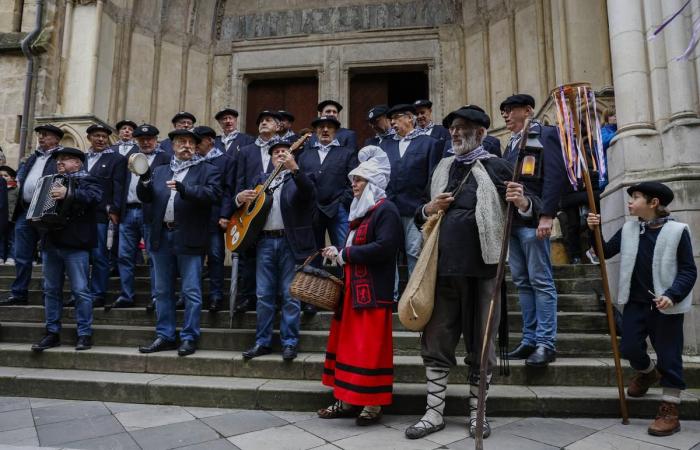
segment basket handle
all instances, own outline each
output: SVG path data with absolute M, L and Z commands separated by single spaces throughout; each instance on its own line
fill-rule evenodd
M 310 264 L 310 262 L 318 256 L 321 252 L 320 250 L 319 250 L 309 256 L 304 262 L 301 267 L 304 267 Z

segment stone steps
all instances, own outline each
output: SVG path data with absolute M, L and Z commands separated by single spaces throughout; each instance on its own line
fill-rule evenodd
M 245 360 L 239 351 L 203 350 L 185 358 L 178 357 L 175 350 L 149 354 L 141 354 L 133 347 L 118 347 L 96 346 L 91 350 L 77 352 L 68 344 L 37 354 L 31 351 L 28 343 L 0 343 L 0 366 L 52 369 L 66 369 L 134 373 L 152 373 L 172 375 L 220 376 L 247 378 L 282 379 L 317 381 L 321 379 L 325 356 L 324 352 L 302 353 L 292 362 L 283 361 L 279 353 L 268 355 L 250 360 Z M 498 385 L 557 386 L 616 386 L 614 364 L 612 358 L 596 358 L 562 357 L 543 370 L 525 366 L 524 361 L 510 361 L 510 375 L 506 376 L 495 370 L 493 382 Z M 421 356 L 394 356 L 394 371 L 395 383 L 423 383 L 426 378 Z M 688 386 L 700 386 L 700 363 L 685 362 L 684 375 Z M 467 384 L 467 370 L 461 365 L 450 374 L 450 383 Z M 631 376 L 633 371 L 623 362 L 625 380 Z
M 151 373 L 132 373 L 59 369 L 0 367 L 0 395 L 59 398 L 83 400 L 232 408 L 314 411 L 333 402 L 330 390 L 318 381 L 228 377 L 213 377 Z M 619 406 L 616 387 L 520 386 L 495 385 L 489 390 L 488 415 L 497 416 L 619 417 Z M 399 383 L 394 386 L 393 404 L 386 408 L 386 413 L 421 414 L 425 407 L 425 383 Z M 660 401 L 660 389 L 654 387 L 645 398 L 628 400 L 630 413 L 635 417 L 653 417 Z M 467 409 L 467 385 L 452 383 L 447 390 L 446 414 L 464 416 Z M 683 418 L 697 420 L 700 416 L 699 397 L 700 391 L 693 389 L 683 392 Z
M 94 330 L 94 344 L 101 346 L 122 346 L 135 348 L 153 340 L 155 336 L 154 326 L 95 325 Z M 562 356 L 588 356 L 603 357 L 611 355 L 609 336 L 601 334 L 562 333 L 558 335 L 557 346 L 558 354 Z M 202 328 L 200 340 L 198 345 L 200 349 L 243 351 L 254 344 L 255 330 L 248 329 Z M 44 333 L 44 323 L 2 322 L 0 330 L 0 342 L 15 342 L 32 343 L 40 339 Z M 393 333 L 394 355 L 418 355 L 420 351 L 419 332 L 397 331 Z M 328 334 L 326 330 L 301 330 L 299 344 L 300 350 L 306 352 L 325 352 Z M 61 334 L 63 342 L 71 343 L 75 341 L 75 324 L 65 324 Z M 514 347 L 520 342 L 521 333 L 510 333 L 510 348 Z M 273 348 L 279 349 L 279 336 L 276 331 L 273 336 Z M 457 354 L 463 354 L 463 347 L 460 343 Z
M 558 331 L 562 333 L 607 333 L 607 323 L 604 312 L 559 312 L 558 317 Z M 99 325 L 149 326 L 155 328 L 155 314 L 147 312 L 141 308 L 113 309 L 107 312 L 102 308 L 95 308 L 93 312 L 93 324 Z M 44 322 L 44 307 L 36 305 L 28 306 L 9 306 L 0 308 L 0 321 L 25 322 Z M 301 321 L 301 329 L 308 330 L 329 330 L 333 314 L 325 311 L 310 317 L 302 314 Z M 201 316 L 201 326 L 207 328 L 229 328 L 229 311 L 220 311 L 214 314 L 204 310 Z M 253 312 L 234 315 L 233 329 L 255 329 L 257 315 Z M 509 311 L 509 329 L 513 332 L 520 332 L 522 325 L 522 317 L 520 311 Z M 64 308 L 63 317 L 63 323 L 75 323 L 75 308 Z M 406 331 L 395 312 L 393 319 L 393 330 L 398 331 Z M 182 323 L 184 311 L 177 311 L 178 323 Z

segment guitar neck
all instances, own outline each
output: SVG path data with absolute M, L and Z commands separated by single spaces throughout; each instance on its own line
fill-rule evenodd
M 278 164 L 280 165 L 276 166 L 272 173 L 267 179 L 263 185 L 261 192 L 265 192 L 269 187 L 272 182 L 279 174 L 283 168 L 283 164 Z M 300 148 L 311 135 L 311 133 L 307 133 L 294 142 L 289 150 L 292 155 Z

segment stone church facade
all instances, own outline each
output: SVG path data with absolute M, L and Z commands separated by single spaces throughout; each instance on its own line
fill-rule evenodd
M 503 138 L 508 136 L 497 105 L 513 92 L 528 92 L 536 98 L 538 118 L 553 122 L 549 90 L 562 83 L 589 81 L 598 95 L 600 109 L 615 105 L 620 129 L 609 151 L 610 183 L 603 195 L 604 232 L 609 236 L 626 218 L 626 186 L 642 179 L 665 181 L 678 193 L 672 207 L 677 218 L 692 225 L 696 260 L 700 263 L 700 129 L 699 125 L 700 49 L 687 61 L 675 61 L 689 43 L 691 23 L 700 15 L 700 2 L 692 2 L 692 7 L 652 42 L 646 36 L 683 4 L 683 0 L 307 0 L 0 0 L 0 144 L 13 167 L 33 146 L 31 130 L 37 123 L 54 122 L 67 131 L 64 144 L 87 148 L 84 131 L 91 123 L 113 124 L 123 118 L 155 124 L 164 133 L 170 129 L 170 119 L 179 109 L 195 113 L 199 123 L 215 125 L 214 112 L 227 105 L 242 111 L 239 128 L 251 130 L 252 112 L 264 106 L 288 109 L 297 115 L 296 129 L 306 126 L 318 99 L 333 98 L 346 106 L 340 117 L 343 123 L 357 129 L 362 128 L 367 105 L 426 97 L 433 101 L 436 119 L 467 102 L 483 106 L 493 119 L 491 134 Z M 20 48 L 20 41 L 35 28 L 37 9 L 42 9 L 40 32 L 34 44 L 34 81 L 29 99 L 28 146 L 19 149 L 28 60 Z M 700 289 L 695 289 L 695 308 L 686 318 L 686 347 L 690 354 L 700 351 Z M 617 271 L 616 262 L 610 263 L 610 273 Z

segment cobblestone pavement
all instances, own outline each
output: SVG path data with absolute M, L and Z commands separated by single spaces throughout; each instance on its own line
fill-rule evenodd
M 448 417 L 446 429 L 425 439 L 412 441 L 404 438 L 403 431 L 417 416 L 385 416 L 379 426 L 357 427 L 352 419 L 322 420 L 313 412 L 262 411 L 152 405 L 14 397 L 0 397 L 0 449 L 33 448 L 80 449 L 200 449 L 204 450 L 247 449 L 277 450 L 286 449 L 348 450 L 391 449 L 474 449 L 474 441 L 468 438 L 463 417 Z M 700 421 L 682 421 L 682 432 L 666 438 L 655 438 L 646 433 L 647 419 L 633 419 L 628 426 L 621 425 L 619 419 L 555 418 L 510 418 L 498 417 L 491 420 L 493 434 L 485 443 L 485 448 L 503 450 L 558 449 L 563 448 L 575 450 L 638 449 L 700 449 Z

